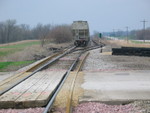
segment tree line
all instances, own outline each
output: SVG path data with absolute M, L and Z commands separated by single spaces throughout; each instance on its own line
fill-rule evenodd
M 120 31 L 122 30 L 118 31 L 120 30 L 113 32 L 104 32 L 103 34 L 107 36 L 118 37 L 123 38 L 128 36 L 130 39 L 141 40 L 150 40 L 150 28 L 148 28 L 144 30 L 132 30 L 127 33 L 127 31 Z
M 0 42 L 1 44 L 6 43 L 14 42 L 24 40 L 29 40 L 37 39 L 41 40 L 41 45 L 43 46 L 47 41 L 51 41 L 55 43 L 63 43 L 67 42 L 72 41 L 73 38 L 72 37 L 71 26 L 69 25 L 54 25 L 48 24 L 44 25 L 39 23 L 39 24 L 36 25 L 36 27 L 30 28 L 30 26 L 26 24 L 22 24 L 18 25 L 16 20 L 6 20 L 8 21 L 0 22 Z

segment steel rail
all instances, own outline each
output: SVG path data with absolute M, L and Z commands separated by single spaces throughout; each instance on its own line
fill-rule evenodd
M 78 49 L 71 52 L 75 52 L 81 50 L 87 51 L 95 49 L 100 48 L 100 46 L 91 46 L 91 47 L 79 49 Z
M 73 80 L 73 81 L 69 90 L 69 95 L 67 103 L 66 112 L 67 113 L 71 113 L 72 111 L 72 103 L 73 93 L 75 85 L 75 82 L 77 78 L 78 74 L 82 67 L 85 60 L 89 54 L 90 53 L 87 53 L 82 60 L 77 69 L 75 72 L 75 74 Z
M 90 47 L 85 47 L 79 48 L 73 51 L 77 51 L 90 48 L 97 47 L 95 46 L 88 46 Z
M 40 67 L 32 72 L 32 73 L 27 76 L 14 84 L 11 86 L 7 88 L 2 91 L 0 91 L 0 96 L 8 91 L 22 82 L 33 75 L 37 72 L 43 69 L 49 65 L 53 63 L 59 59 L 67 54 L 71 51 L 77 47 L 73 47 L 69 50 L 65 51 L 62 55 L 58 56 L 45 64 Z
M 43 112 L 43 113 L 47 113 L 51 108 L 55 98 L 56 98 L 57 95 L 64 83 L 67 78 L 74 67 L 78 61 L 80 56 L 83 54 L 81 53 L 80 53 L 77 58 L 70 67 L 68 71 L 66 72 L 61 80 L 53 92 L 51 98 L 50 98 L 48 103 L 47 106 L 46 106 L 44 111 Z
M 100 46 L 96 46 L 94 47 L 88 48 L 83 51 L 95 50 L 94 49 L 102 48 Z
M 93 40 L 91 41 L 97 45 L 101 46 L 105 46 L 105 44 L 101 42 L 99 43 L 97 43 L 97 42 Z

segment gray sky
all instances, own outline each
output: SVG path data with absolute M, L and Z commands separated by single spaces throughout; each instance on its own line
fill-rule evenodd
M 107 31 L 111 31 L 114 29 L 119 30 L 117 29 L 124 30 L 126 29 L 124 28 L 128 25 L 130 30 L 135 29 L 141 29 L 143 26 L 141 22 L 144 18 L 145 19 L 149 22 L 147 24 L 146 22 L 146 27 L 150 27 L 150 6 L 150 0 L 0 0 L 0 21 L 4 21 L 10 19 L 16 19 L 18 24 L 28 24 L 33 27 L 34 26 L 38 23 L 47 24 L 47 23 L 54 24 L 70 24 L 75 20 L 87 20 L 89 24 L 91 32 L 96 31 L 103 32 Z

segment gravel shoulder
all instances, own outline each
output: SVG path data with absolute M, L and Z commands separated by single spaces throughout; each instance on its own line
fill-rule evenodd
M 83 67 L 83 70 L 86 71 L 102 71 L 109 70 L 107 71 L 116 70 L 150 70 L 150 57 L 146 57 L 132 56 L 115 56 L 111 55 L 111 47 L 109 46 L 107 46 L 103 48 L 103 52 L 101 54 L 99 49 L 98 49 L 90 51 L 90 54 L 87 59 Z

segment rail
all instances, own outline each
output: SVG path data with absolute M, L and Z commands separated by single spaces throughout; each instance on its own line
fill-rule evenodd
M 82 53 L 80 54 L 79 55 L 75 61 L 73 63 L 68 70 L 64 75 L 62 79 L 55 89 L 55 90 L 52 95 L 43 113 L 47 113 L 49 110 L 50 109 L 51 109 L 53 103 L 55 98 L 63 85 L 69 74 L 76 64 L 78 62 L 79 58 L 80 57 Z
M 39 63 L 43 64 L 43 65 L 34 70 L 32 73 L 21 79 L 9 87 L 6 88 L 0 91 L 0 96 L 5 93 L 11 89 L 25 80 L 33 75 L 37 72 L 43 69 L 49 65 L 56 61 L 67 54 L 71 51 L 77 47 L 73 47 L 71 48 L 70 49 L 65 51 L 66 52 L 62 52 L 64 53 L 60 55 L 58 54 L 56 55 L 57 57 L 53 59 L 52 59 L 54 56 L 51 58 L 45 59 L 48 60 L 48 59 L 51 60 L 45 63 L 46 64 L 41 63 L 41 62 Z M 26 73 L 24 72 L 18 75 L 21 76 L 21 74 Z M 29 69 L 25 72 L 28 72 L 30 69 Z M 32 69 L 36 67 L 32 67 L 31 69 Z M 35 65 L 38 66 L 40 65 Z
M 67 103 L 66 112 L 67 113 L 73 112 L 72 111 L 72 100 L 73 94 L 75 83 L 76 80 L 79 72 L 82 67 L 83 64 L 86 58 L 89 54 L 90 53 L 87 53 L 82 60 L 79 65 L 76 71 L 75 70 L 75 75 L 73 79 L 73 81 L 70 88 L 70 91 Z

